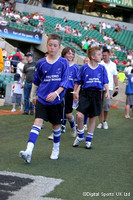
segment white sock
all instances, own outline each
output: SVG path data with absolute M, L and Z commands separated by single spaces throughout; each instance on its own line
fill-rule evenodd
M 34 148 L 34 144 L 32 142 L 28 142 L 27 144 L 27 148 L 26 151 L 31 154 L 32 154 L 32 152 Z
M 53 143 L 53 148 L 55 149 L 59 149 L 60 143 L 60 142 L 56 143 Z

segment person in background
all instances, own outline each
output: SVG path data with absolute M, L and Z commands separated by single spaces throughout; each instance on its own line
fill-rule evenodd
M 125 114 L 125 118 L 126 118 L 129 119 L 127 118 L 133 119 L 133 115 L 131 118 L 129 112 L 130 112 L 130 108 L 132 108 L 132 114 L 133 112 L 133 68 L 131 71 L 131 74 L 129 75 L 126 87 L 126 89 L 125 93 L 127 97 L 126 99 Z
M 105 67 L 107 71 L 109 82 L 109 87 L 110 97 L 112 97 L 113 91 L 113 85 L 115 85 L 115 92 L 114 90 L 115 97 L 118 93 L 118 88 L 119 90 L 118 81 L 118 80 L 116 64 L 111 61 L 110 58 L 110 51 L 108 49 L 104 49 L 102 53 L 103 60 L 101 62 L 102 65 L 105 66 Z M 97 128 L 102 129 L 100 128 L 108 129 L 108 125 L 107 120 L 110 108 L 111 102 L 111 98 L 109 101 L 106 97 L 105 94 L 105 90 L 103 90 L 102 94 L 102 98 L 103 110 L 100 115 L 99 118 L 99 123 L 97 127 Z
M 33 54 L 30 52 L 29 51 L 26 55 L 26 57 L 27 63 L 24 65 L 23 72 L 21 79 L 21 87 L 24 87 L 24 104 L 25 108 L 24 109 L 24 113 L 22 114 L 27 115 L 30 113 L 30 115 L 33 115 L 34 113 L 34 107 L 32 103 L 31 103 L 29 99 L 30 99 L 30 94 L 32 86 L 32 84 L 33 80 L 36 67 L 36 63 L 33 60 Z M 25 82 L 23 85 L 24 77 L 25 78 Z
M 14 76 L 14 84 L 12 88 L 13 95 L 12 99 L 13 107 L 11 111 L 11 112 L 15 112 L 16 110 L 16 104 L 19 104 L 20 106 L 20 111 L 24 110 L 23 109 L 22 98 L 23 89 L 21 87 L 21 83 L 20 74 L 17 74 L 17 72 Z

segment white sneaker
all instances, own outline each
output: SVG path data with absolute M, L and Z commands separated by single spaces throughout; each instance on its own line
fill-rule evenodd
M 91 149 L 91 142 L 86 142 L 86 147 L 87 149 Z
M 49 136 L 48 137 L 49 140 L 53 140 L 54 138 L 54 134 L 53 133 Z
M 76 137 L 77 132 L 76 127 L 77 126 L 73 127 L 71 132 L 72 136 L 72 137 Z
M 108 124 L 105 120 L 105 122 L 103 122 L 103 127 L 104 129 L 108 129 Z
M 102 122 L 101 124 L 100 122 L 97 127 L 99 129 L 101 129 L 103 126 Z
M 84 124 L 84 130 L 87 130 L 87 124 Z
M 17 110 L 13 108 L 11 111 L 11 112 L 15 112 Z
M 52 152 L 50 158 L 50 159 L 54 160 L 58 159 L 59 155 L 59 148 L 55 149 L 53 147 Z
M 20 151 L 19 153 L 19 157 L 24 159 L 25 163 L 30 163 L 31 159 L 31 154 L 30 154 L 25 151 Z
M 80 138 L 77 136 L 73 144 L 73 147 L 75 147 L 79 146 L 80 142 L 84 140 L 84 138 Z

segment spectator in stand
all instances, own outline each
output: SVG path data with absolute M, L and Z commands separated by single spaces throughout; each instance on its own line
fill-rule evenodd
M 118 64 L 123 65 L 125 65 L 126 67 L 127 63 L 127 59 L 125 59 Z
M 114 42 L 115 45 L 119 44 L 117 43 L 117 39 L 115 39 Z
M 39 14 L 37 12 L 33 14 L 32 19 L 37 20 L 39 20 Z
M 80 30 L 77 35 L 80 37 L 82 36 L 82 32 Z
M 108 36 L 106 35 L 104 35 L 103 38 L 103 40 L 107 41 L 108 40 Z
M 107 23 L 107 24 L 106 28 L 109 29 L 111 29 L 111 27 L 110 23 Z
M 107 49 L 107 44 L 105 42 L 102 47 L 102 51 L 103 50 Z
M 55 31 L 60 31 L 61 25 L 59 22 L 56 24 Z
M 106 28 L 106 26 L 105 22 L 102 22 L 102 28 L 101 32 L 104 32 Z
M 102 24 L 103 23 L 99 22 L 99 31 L 101 34 L 102 30 Z
M 117 66 L 119 63 L 119 59 L 117 58 L 113 61 Z
M 64 17 L 63 20 L 63 22 L 67 23 L 68 21 L 66 17 Z

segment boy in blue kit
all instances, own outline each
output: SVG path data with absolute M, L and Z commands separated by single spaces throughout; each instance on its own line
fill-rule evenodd
M 45 121 L 49 121 L 52 125 L 53 130 L 54 134 L 53 148 L 52 151 L 50 158 L 53 159 L 58 159 L 59 153 L 59 149 L 61 133 L 61 128 L 60 128 L 62 113 L 62 104 L 63 96 L 65 95 L 65 91 L 67 87 L 68 77 L 68 64 L 67 60 L 63 58 L 58 56 L 58 54 L 60 49 L 61 37 L 56 34 L 52 34 L 48 36 L 47 45 L 48 52 L 48 56 L 39 60 L 36 66 L 36 70 L 33 81 L 30 99 L 36 107 L 35 110 L 35 120 L 30 133 L 29 138 L 27 145 L 27 147 L 25 151 L 20 151 L 19 156 L 24 159 L 25 162 L 30 163 L 31 159 L 32 152 L 34 147 L 40 131 L 43 123 L 43 119 Z M 36 94 L 38 98 L 36 99 Z
M 78 75 L 77 81 L 75 85 L 74 91 L 76 92 L 78 87 L 78 85 L 82 85 L 82 89 L 80 93 L 79 101 L 79 105 L 77 109 L 78 113 L 77 117 L 78 131 L 77 129 L 78 135 L 73 143 L 73 147 L 77 147 L 80 143 L 80 142 L 84 140 L 84 127 L 83 129 L 84 116 L 88 116 L 89 118 L 89 123 L 88 132 L 86 136 L 86 148 L 89 149 L 91 148 L 91 142 L 93 137 L 95 126 L 95 122 L 96 116 L 99 116 L 101 111 L 101 91 L 104 87 L 106 91 L 106 97 L 109 101 L 110 96 L 109 94 L 108 83 L 108 79 L 107 72 L 104 66 L 99 64 L 97 64 L 101 62 L 101 49 L 98 47 L 93 47 L 88 49 L 88 56 L 90 60 L 90 62 L 85 64 L 82 66 Z M 78 93 L 74 94 L 74 99 L 77 100 L 78 98 Z
M 76 128 L 74 120 L 74 116 L 72 115 L 73 107 L 72 109 L 73 99 L 73 92 L 74 88 L 75 80 L 77 80 L 77 74 L 79 70 L 79 66 L 78 65 L 74 63 L 75 51 L 73 48 L 69 47 L 65 47 L 62 51 L 61 57 L 62 55 L 62 57 L 67 59 L 69 63 L 69 73 L 68 86 L 65 95 L 64 106 L 65 104 L 63 111 L 63 118 L 62 122 L 61 131 L 63 133 L 65 133 L 66 129 L 66 124 L 67 118 L 70 124 L 71 129 L 71 133 L 73 137 L 76 137 Z M 53 133 L 47 138 L 52 140 L 53 138 Z
M 76 128 L 74 120 L 74 116 L 72 115 L 73 107 L 72 109 L 73 101 L 73 93 L 75 82 L 77 79 L 77 75 L 79 70 L 79 66 L 78 65 L 74 63 L 75 51 L 74 49 L 70 47 L 67 47 L 63 49 L 62 53 L 62 57 L 66 58 L 68 60 L 69 64 L 69 75 L 68 86 L 65 96 L 65 115 L 67 119 L 63 119 L 62 128 L 61 127 L 62 132 L 65 132 L 66 126 L 66 120 L 68 119 L 69 122 L 72 130 L 72 136 L 75 137 L 76 135 Z

